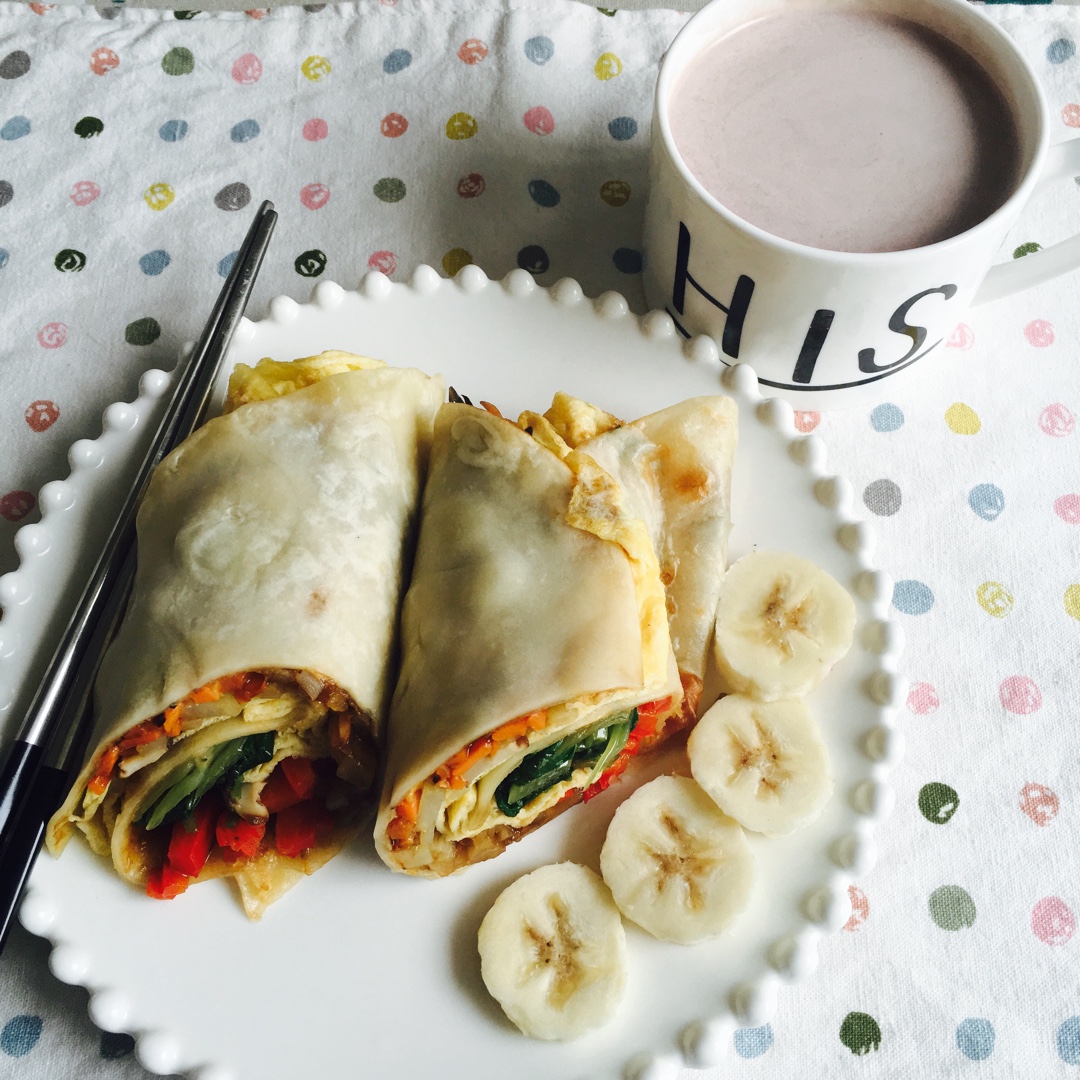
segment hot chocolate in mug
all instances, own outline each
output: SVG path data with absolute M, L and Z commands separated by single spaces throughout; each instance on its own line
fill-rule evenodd
M 932 359 L 969 307 L 1004 296 L 1080 266 L 1080 235 L 1020 259 L 993 265 L 1008 231 L 1028 198 L 1042 186 L 1080 173 L 1080 138 L 1049 147 L 1048 109 L 1036 76 L 1009 36 L 965 0 L 714 0 L 686 23 L 663 58 L 656 90 L 644 248 L 644 285 L 650 306 L 668 311 L 682 335 L 710 334 L 726 364 L 750 363 L 763 383 L 804 408 L 842 405 L 883 395 Z

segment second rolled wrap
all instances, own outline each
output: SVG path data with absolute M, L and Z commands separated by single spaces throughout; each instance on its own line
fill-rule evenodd
M 623 492 L 608 473 L 558 438 L 535 438 L 533 431 L 469 405 L 447 404 L 436 417 L 430 469 L 423 498 L 417 554 L 402 617 L 402 667 L 391 710 L 385 780 L 375 834 L 378 852 L 391 868 L 425 876 L 443 876 L 499 853 L 508 843 L 609 782 L 638 750 L 652 745 L 682 719 L 682 692 L 671 650 L 659 567 L 647 527 L 626 508 Z

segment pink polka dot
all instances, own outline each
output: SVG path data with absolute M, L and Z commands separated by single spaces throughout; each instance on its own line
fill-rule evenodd
M 863 891 L 855 885 L 850 885 L 848 889 L 852 912 L 843 929 L 849 931 L 856 931 L 867 919 L 870 911 L 868 899 Z
M 241 85 L 251 85 L 258 82 L 263 72 L 263 66 L 261 60 L 253 53 L 245 53 L 232 64 L 231 75 L 234 81 Z
M 300 191 L 300 199 L 303 205 L 310 210 L 318 210 L 325 206 L 330 198 L 330 190 L 325 184 L 319 183 L 308 184 Z
M 474 65 L 484 60 L 488 54 L 488 48 L 482 40 L 474 38 L 469 38 L 460 47 L 457 54 L 460 60 L 468 65 Z
M 324 139 L 328 136 L 328 125 L 326 121 L 320 118 L 312 118 L 305 122 L 303 126 L 302 133 L 305 140 L 314 142 Z
M 1052 345 L 1055 339 L 1053 328 L 1049 322 L 1038 318 L 1027 324 L 1024 328 L 1024 335 L 1029 344 L 1035 347 L 1043 348 Z
M 821 413 L 814 411 L 795 411 L 794 416 L 794 421 L 796 429 L 803 433 L 813 432 L 820 423 L 821 419 Z
M 1054 511 L 1062 520 L 1070 524 L 1080 524 L 1080 494 L 1072 493 L 1061 496 L 1054 501 Z
M 403 136 L 408 129 L 408 120 L 402 114 L 396 113 L 389 113 L 380 121 L 380 131 L 383 136 L 390 138 L 395 138 Z
M 913 712 L 919 715 L 926 715 L 936 710 L 940 704 L 939 696 L 934 686 L 926 682 L 917 682 L 911 685 L 907 699 L 907 706 Z
M 68 328 L 63 322 L 50 322 L 41 328 L 37 335 L 37 339 L 42 348 L 53 349 L 63 346 L 68 339 Z
M 1042 695 L 1040 689 L 1032 679 L 1026 676 L 1010 676 L 1001 683 L 999 689 L 999 699 L 1003 707 L 1012 714 L 1025 715 L 1038 711 L 1042 705 Z
M 260 20 L 266 17 L 269 13 L 269 9 L 249 9 L 243 13 L 249 17 L 256 20 Z
M 1037 938 L 1045 944 L 1053 946 L 1062 945 L 1071 940 L 1076 928 L 1076 921 L 1073 913 L 1059 896 L 1041 898 L 1033 907 L 1031 915 L 1031 927 Z
M 1043 827 L 1050 823 L 1057 814 L 1060 806 L 1059 799 L 1055 792 L 1043 785 L 1035 783 L 1028 783 L 1020 791 L 1019 806 L 1022 812 L 1032 820 L 1036 825 Z
M 1080 127 L 1080 104 L 1070 103 L 1064 106 L 1061 111 L 1061 118 L 1064 124 L 1071 127 Z
M 81 207 L 89 205 L 101 195 L 101 188 L 93 181 L 83 180 L 75 183 L 70 190 L 69 197 L 74 204 Z
M 964 350 L 970 349 L 974 345 L 975 337 L 971 328 L 965 323 L 959 323 L 946 342 L 946 347 Z
M 101 47 L 94 50 L 91 55 L 90 66 L 93 73 L 100 76 L 104 75 L 118 67 L 120 63 L 119 57 L 111 48 Z
M 532 133 L 544 136 L 549 134 L 555 129 L 555 121 L 550 111 L 545 106 L 536 106 L 529 109 L 523 116 L 524 125 Z
M 392 275 L 396 272 L 397 266 L 397 259 L 395 254 L 388 250 L 382 250 L 374 252 L 368 259 L 367 262 L 369 269 L 380 272 L 388 276 Z
M 1069 408 L 1061 403 L 1054 403 L 1045 407 L 1040 415 L 1039 426 L 1044 433 L 1056 437 L 1066 436 L 1072 433 L 1076 425 L 1075 417 Z

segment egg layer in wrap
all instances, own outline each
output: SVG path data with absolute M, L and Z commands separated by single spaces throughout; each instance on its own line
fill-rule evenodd
M 224 875 L 236 878 L 247 915 L 257 919 L 274 899 L 337 852 L 355 831 L 360 809 L 372 793 L 392 682 L 397 617 L 435 413 L 444 395 L 441 379 L 348 354 L 328 353 L 285 364 L 268 360 L 233 373 L 225 414 L 209 421 L 163 461 L 153 476 L 137 518 L 138 560 L 133 593 L 119 633 L 107 652 L 95 690 L 97 719 L 90 757 L 48 829 L 47 844 L 57 855 L 77 827 L 97 853 L 110 856 L 118 874 L 159 897 L 174 895 L 195 880 Z
M 672 645 L 687 693 L 696 704 L 705 675 L 722 579 L 726 571 L 728 539 L 731 527 L 730 488 L 738 434 L 738 407 L 733 399 L 721 395 L 691 398 L 627 424 L 587 403 L 560 392 L 543 418 L 527 417 L 536 428 L 547 422 L 568 445 L 589 455 L 621 484 L 629 510 L 645 521 L 656 550 L 665 591 Z
M 637 751 L 649 748 L 681 722 L 682 693 L 672 657 L 658 564 L 645 524 L 626 510 L 621 490 L 608 474 L 547 429 L 542 442 L 528 429 L 469 405 L 448 403 L 436 416 L 431 465 L 423 497 L 416 561 L 402 616 L 402 666 L 391 709 L 385 779 L 375 833 L 378 853 L 393 870 L 441 877 L 499 853 L 506 845 L 567 807 L 607 786 Z

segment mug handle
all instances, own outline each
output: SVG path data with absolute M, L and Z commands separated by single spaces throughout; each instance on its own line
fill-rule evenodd
M 1037 252 L 991 267 L 972 301 L 973 306 L 993 301 L 1051 279 L 1080 266 L 1080 233 Z M 1049 147 L 1041 175 L 1033 194 L 1033 198 L 1051 184 L 1080 174 L 1080 136 Z

